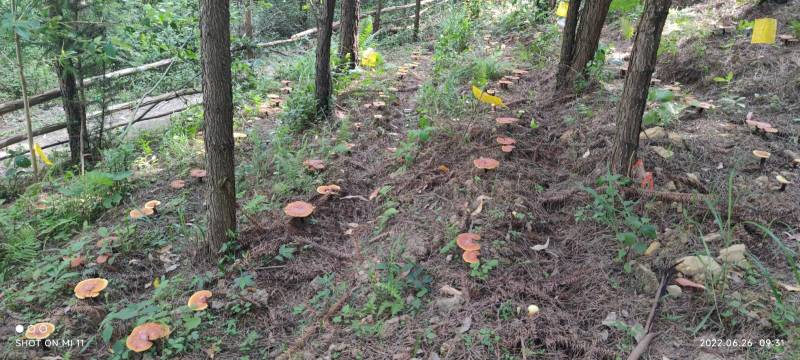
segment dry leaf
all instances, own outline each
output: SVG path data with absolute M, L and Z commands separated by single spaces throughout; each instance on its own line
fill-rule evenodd
M 793 285 L 782 283 L 778 283 L 786 290 L 792 292 L 800 292 L 800 286 Z
M 482 211 L 484 205 L 484 201 L 489 199 L 490 201 L 491 197 L 481 195 L 476 199 L 478 202 L 478 204 L 476 208 L 470 215 L 472 217 L 479 215 Z
M 368 198 L 369 200 L 373 200 L 374 199 L 378 196 L 380 189 L 381 188 L 377 188 L 372 192 L 371 192 Z
M 682 287 L 688 287 L 700 289 L 705 290 L 705 286 L 702 285 L 685 278 L 676 278 L 674 282 Z
M 462 325 L 456 330 L 459 334 L 467 332 L 471 328 L 472 322 L 471 316 L 468 315 L 462 322 Z
M 531 249 L 535 251 L 539 251 L 547 249 L 549 246 L 549 237 L 548 237 L 545 244 L 536 245 L 531 247 Z

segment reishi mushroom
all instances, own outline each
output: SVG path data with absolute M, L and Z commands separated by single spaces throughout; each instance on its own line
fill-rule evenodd
M 202 182 L 203 178 L 207 176 L 207 171 L 203 169 L 196 168 L 191 170 L 190 171 L 190 176 L 196 179 L 198 180 L 196 181 Z
M 518 118 L 510 117 L 499 117 L 497 118 L 496 119 L 496 123 L 499 125 L 509 125 L 517 123 L 519 120 Z
M 495 160 L 495 159 L 483 157 L 480 157 L 474 160 L 473 159 L 473 163 L 476 168 L 481 169 L 485 171 L 488 170 L 496 169 L 499 165 L 499 161 Z
M 102 290 L 106 288 L 108 284 L 108 280 L 101 278 L 92 278 L 83 280 L 76 285 L 74 289 L 74 294 L 78 299 L 93 298 L 98 296 Z
M 166 325 L 158 323 L 151 323 L 153 322 L 140 325 L 134 328 L 126 340 L 126 347 L 130 350 L 138 353 L 150 349 L 153 345 L 152 341 L 167 337 L 170 333 L 170 328 Z
M 144 205 L 144 208 L 150 208 L 156 211 L 157 207 L 161 205 L 161 201 L 157 200 L 149 200 L 151 201 L 147 201 Z
M 136 220 L 145 217 L 141 210 L 137 209 L 135 209 L 130 211 L 129 215 L 131 219 Z
M 302 201 L 295 201 L 288 204 L 284 207 L 284 213 L 289 216 L 293 218 L 305 218 L 311 215 L 315 208 L 312 204 Z
M 456 243 L 458 247 L 465 251 L 476 251 L 480 250 L 480 245 L 475 241 L 480 240 L 480 235 L 473 233 L 461 233 L 456 238 Z
M 510 137 L 499 136 L 496 138 L 496 142 L 501 145 L 512 145 L 516 144 L 516 140 Z
M 759 159 L 759 166 L 763 168 L 767 159 L 769 158 L 771 154 L 769 152 L 760 150 L 753 150 L 752 153 L 755 157 Z
M 303 164 L 311 171 L 320 171 L 324 169 L 325 169 L 325 165 L 323 161 L 318 159 L 306 159 L 308 160 L 304 160 Z
M 181 188 L 185 187 L 185 181 L 180 179 L 178 179 L 171 181 L 169 185 L 171 187 L 170 188 L 178 190 L 179 189 L 183 189 Z
M 317 187 L 316 191 L 320 194 L 325 195 L 338 194 L 341 190 L 341 189 L 338 185 L 332 184 L 328 185 L 324 185 Z
M 785 189 L 788 184 L 792 184 L 792 182 L 788 180 L 783 176 L 782 175 L 778 175 L 777 174 L 776 179 L 780 184 L 779 192 L 780 191 L 785 191 Z
M 212 297 L 213 293 L 208 290 L 200 290 L 191 295 L 188 301 L 187 305 L 191 310 L 196 311 L 200 311 L 205 310 L 208 306 L 208 298 Z
M 478 257 L 480 253 L 479 251 L 478 251 L 465 251 L 462 256 L 462 258 L 465 262 L 471 264 L 480 262 L 479 261 Z
M 28 326 L 27 330 L 26 330 L 23 338 L 33 340 L 42 340 L 48 338 L 55 330 L 55 325 L 51 323 L 47 322 L 41 322 Z
M 504 145 L 502 146 L 501 147 L 501 151 L 505 153 L 511 153 L 515 147 L 514 145 Z

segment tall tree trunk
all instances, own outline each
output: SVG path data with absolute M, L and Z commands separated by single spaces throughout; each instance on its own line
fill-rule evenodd
M 242 33 L 242 37 L 246 39 L 249 43 L 253 43 L 253 36 L 252 13 L 252 0 L 242 0 L 242 6 L 244 7 L 243 16 Z M 245 55 L 249 60 L 255 57 L 254 51 L 252 47 L 247 47 L 245 51 Z
M 641 128 L 641 121 L 645 108 L 652 75 L 655 69 L 657 54 L 665 21 L 671 4 L 671 0 L 648 0 L 637 28 L 630 61 L 620 102 L 617 109 L 615 142 L 611 158 L 611 165 L 614 172 L 620 174 L 627 174 L 636 158 Z
M 330 115 L 331 109 L 331 85 L 332 81 L 331 77 L 330 64 L 331 46 L 332 26 L 336 0 L 324 0 L 324 5 L 320 10 L 317 21 L 318 25 L 316 54 L 315 97 L 317 104 L 317 115 L 326 118 Z
M 381 14 L 383 7 L 383 0 L 377 0 L 376 7 L 373 19 L 373 34 L 378 32 L 380 30 L 381 22 Z
M 30 111 L 27 92 L 27 84 L 24 72 L 24 66 L 22 60 L 22 54 L 20 41 L 16 31 L 13 35 L 15 46 L 16 56 L 20 81 L 22 90 L 23 100 L 26 119 L 26 128 L 28 139 L 29 150 L 33 169 L 34 177 L 38 177 L 38 162 L 34 147 L 34 141 Z M 12 18 L 16 20 L 16 0 L 12 0 L 11 4 L 12 8 Z
M 342 0 L 341 7 L 340 43 L 339 56 L 342 61 L 348 68 L 353 69 L 358 62 L 358 29 L 359 7 L 359 0 Z
M 230 19 L 229 0 L 201 0 L 201 54 L 203 74 L 203 96 L 206 156 L 208 181 L 206 197 L 207 205 L 207 228 L 204 251 L 208 259 L 216 259 L 221 246 L 229 240 L 229 234 L 235 234 L 236 228 L 235 167 L 233 129 L 233 115 L 230 40 Z
M 562 41 L 560 57 L 556 78 L 556 95 L 562 95 L 568 88 L 568 82 L 573 56 L 575 49 L 575 43 L 576 31 L 581 0 L 573 0 L 569 2 L 569 8 L 565 22 L 565 26 L 562 32 Z
M 569 73 L 567 86 L 571 85 L 577 75 L 584 72 L 585 68 L 589 62 L 593 60 L 598 47 L 599 40 L 604 23 L 607 16 L 610 4 L 612 0 L 596 0 L 594 1 L 588 1 L 581 10 L 580 17 L 580 21 L 576 35 L 576 45 L 572 61 L 572 69 Z
M 81 125 L 85 112 L 85 108 L 80 101 L 73 60 L 69 58 L 61 58 L 62 50 L 71 50 L 72 44 L 68 38 L 64 37 L 58 37 L 54 44 L 54 53 L 56 57 L 54 64 L 54 68 L 57 75 L 64 110 L 66 118 L 68 136 L 71 162 L 76 163 L 80 162 L 81 154 L 80 147 L 82 134 L 89 134 Z M 57 17 L 64 18 L 64 11 L 61 0 L 49 0 L 49 16 L 52 18 Z M 72 2 L 66 1 L 67 6 L 71 6 Z M 84 138 L 82 142 L 87 143 L 88 139 Z
M 421 0 L 416 0 L 415 7 L 414 25 L 413 30 L 413 40 L 414 42 L 418 41 L 419 36 L 420 16 L 421 4 Z

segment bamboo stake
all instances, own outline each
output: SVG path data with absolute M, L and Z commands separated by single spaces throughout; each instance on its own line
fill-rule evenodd
M 14 29 L 14 38 L 16 55 L 23 96 L 23 100 L 26 117 L 26 128 L 31 159 L 34 175 L 38 179 L 38 162 L 36 156 L 32 131 L 32 123 L 30 113 L 30 107 L 27 94 L 27 88 L 26 79 L 24 73 L 24 66 L 22 62 L 21 46 L 17 32 Z M 12 0 L 12 18 L 16 18 L 16 0 Z

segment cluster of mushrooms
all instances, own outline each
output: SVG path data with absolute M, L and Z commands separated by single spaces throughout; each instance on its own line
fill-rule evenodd
M 171 330 L 169 326 L 165 324 L 154 322 L 148 322 L 137 326 L 132 330 L 126 340 L 126 347 L 130 350 L 138 353 L 146 351 L 154 345 L 153 341 L 165 338 L 170 334 Z M 101 278 L 91 278 L 80 281 L 74 288 L 74 296 L 80 300 L 95 298 L 108 287 L 108 280 Z M 42 322 L 29 326 L 24 335 L 25 339 L 39 340 L 46 339 L 54 332 L 56 328 L 54 324 L 47 322 Z M 209 308 L 208 299 L 213 296 L 212 292 L 208 290 L 200 290 L 191 295 L 186 305 L 193 311 L 201 311 Z

